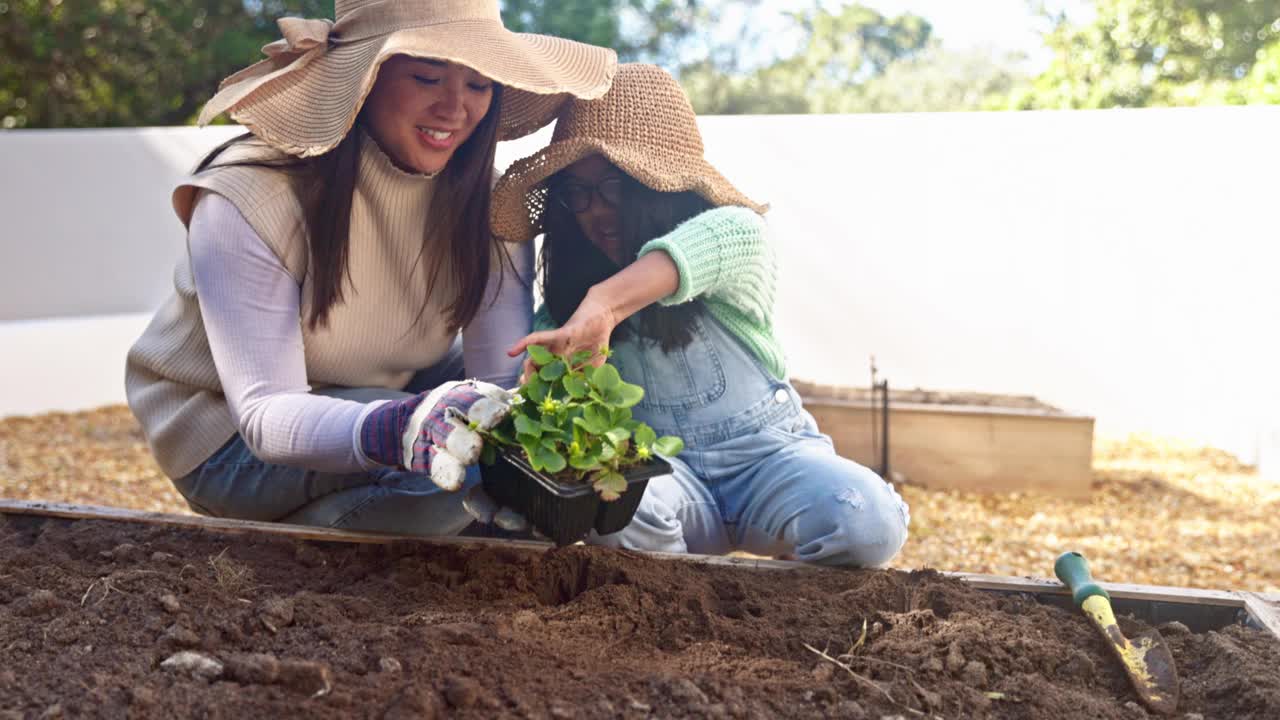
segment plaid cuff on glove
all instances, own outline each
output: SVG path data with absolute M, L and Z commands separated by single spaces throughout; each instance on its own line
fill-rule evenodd
M 404 469 L 402 437 L 414 412 L 426 397 L 424 393 L 401 400 L 387 401 L 367 414 L 362 424 L 359 435 L 361 449 L 367 458 L 385 466 Z
M 359 434 L 360 448 L 369 460 L 386 466 L 423 473 L 431 473 L 433 459 L 438 452 L 448 451 L 450 438 L 455 431 L 468 428 L 468 415 L 476 403 L 488 396 L 472 382 L 461 382 L 401 400 L 390 401 L 370 411 L 363 421 Z M 479 437 L 466 439 L 464 446 L 479 443 Z M 454 454 L 469 456 L 472 452 L 468 449 Z M 422 407 L 423 402 L 432 402 L 431 408 Z M 459 458 L 473 462 L 468 456 Z
M 412 462 L 408 469 L 414 472 L 429 473 L 431 469 L 432 447 L 439 451 L 445 450 L 449 437 L 456 429 L 459 422 L 465 426 L 467 422 L 467 415 L 474 404 L 485 396 L 469 384 L 463 384 L 448 390 L 428 413 L 412 446 Z

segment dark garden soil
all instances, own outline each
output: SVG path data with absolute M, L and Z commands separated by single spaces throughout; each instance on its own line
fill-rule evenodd
M 749 718 L 1138 718 L 1146 715 L 1099 637 L 1078 613 L 972 590 L 932 572 L 761 570 L 688 563 L 578 546 L 544 552 L 513 547 L 335 544 L 122 523 L 0 515 L 0 718 L 97 717 L 319 718 L 668 717 Z M 1280 642 L 1243 626 L 1199 635 L 1172 623 L 1161 627 L 1184 679 L 1179 717 L 1280 718 Z M 845 668 L 824 660 L 806 645 L 843 660 Z

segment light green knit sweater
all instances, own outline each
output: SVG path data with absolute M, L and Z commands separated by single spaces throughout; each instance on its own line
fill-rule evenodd
M 776 258 L 768 237 L 765 219 L 746 207 L 726 206 L 709 210 L 685 222 L 666 235 L 645 243 L 638 256 L 661 250 L 673 259 L 679 274 L 679 286 L 675 293 L 658 301 L 663 305 L 674 305 L 700 299 L 708 311 L 745 345 L 777 379 L 786 379 L 785 355 L 774 333 L 773 322 L 777 268 Z M 556 327 L 543 305 L 535 314 L 534 326 L 537 331 Z

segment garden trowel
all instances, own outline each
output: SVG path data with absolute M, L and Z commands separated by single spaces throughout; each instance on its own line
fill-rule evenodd
M 1109 594 L 1093 581 L 1086 559 L 1076 551 L 1061 554 L 1055 563 L 1055 575 L 1073 592 L 1073 600 L 1093 622 L 1123 666 L 1142 703 L 1152 710 L 1164 714 L 1172 714 L 1176 709 L 1179 693 L 1179 683 L 1171 652 L 1158 632 L 1153 629 L 1137 637 L 1132 641 L 1122 635 L 1113 612 Z

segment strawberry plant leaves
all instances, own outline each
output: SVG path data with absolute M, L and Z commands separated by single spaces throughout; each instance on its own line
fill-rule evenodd
M 530 345 L 527 349 L 528 354 L 534 363 L 540 367 L 548 365 L 556 360 L 556 356 L 543 346 L 539 345 Z
M 521 436 L 528 436 L 536 439 L 542 436 L 544 427 L 542 423 L 524 415 L 520 415 L 515 417 L 515 428 L 517 433 Z
M 563 377 L 562 383 L 566 391 L 572 399 L 581 399 L 586 397 L 589 391 L 589 386 L 585 378 L 581 377 L 577 374 L 570 374 Z
M 671 436 L 663 436 L 652 443 L 652 449 L 659 454 L 670 457 L 678 455 L 684 448 L 684 443 L 679 437 Z
M 606 396 L 610 404 L 623 408 L 629 408 L 639 403 L 644 398 L 644 390 L 640 386 L 629 384 L 623 384 L 608 392 Z
M 652 446 L 657 438 L 656 433 L 648 425 L 639 424 L 634 430 L 634 437 L 637 445 L 644 446 Z
M 587 431 L 595 435 L 603 435 L 612 425 L 611 419 L 607 411 L 596 405 L 589 405 L 584 408 L 582 417 L 583 423 L 581 426 Z
M 548 396 L 550 386 L 542 379 L 540 375 L 534 374 L 524 386 L 524 390 L 527 394 L 527 397 L 535 403 L 540 405 Z
M 570 467 L 578 478 L 590 483 L 603 500 L 616 500 L 627 488 L 623 470 L 627 467 L 646 462 L 656 454 L 675 455 L 683 449 L 682 440 L 674 437 L 658 437 L 653 429 L 634 418 L 631 408 L 644 399 L 644 388 L 624 381 L 616 367 L 607 363 L 597 367 L 587 364 L 595 354 L 584 350 L 568 358 L 551 353 L 541 346 L 530 346 L 529 355 L 538 369 L 520 389 L 518 395 L 523 401 L 513 407 L 511 418 L 494 430 L 481 432 L 486 441 L 485 456 L 491 458 L 498 443 L 521 444 L 530 467 L 539 472 L 557 474 Z
M 544 471 L 551 473 L 556 473 L 561 471 L 567 466 L 567 462 L 563 455 L 553 450 L 544 447 L 540 447 L 535 458 L 542 466 Z
M 553 362 L 544 366 L 539 370 L 538 375 L 544 380 L 551 382 L 558 380 L 565 375 L 566 369 L 565 363 L 559 359 Z
M 612 365 L 606 364 L 596 369 L 591 379 L 591 384 L 604 395 L 608 397 L 609 391 L 616 388 L 622 384 L 622 380 L 616 368 Z
M 598 455 L 580 455 L 578 456 L 572 456 L 569 461 L 570 466 L 576 469 L 586 471 L 594 470 L 602 467 Z
M 597 474 L 593 487 L 600 495 L 601 499 L 607 502 L 617 500 L 627 488 L 627 483 L 623 475 L 619 473 L 610 471 L 605 471 Z
M 629 431 L 624 428 L 611 428 L 605 434 L 606 438 L 616 447 L 627 441 L 631 435 L 630 431 Z

